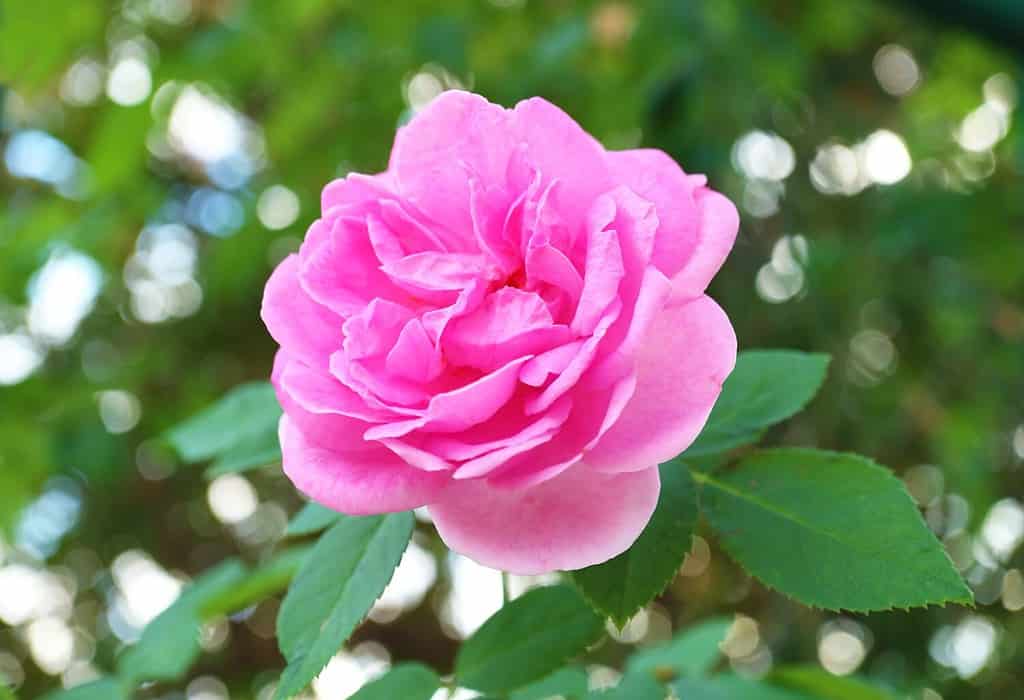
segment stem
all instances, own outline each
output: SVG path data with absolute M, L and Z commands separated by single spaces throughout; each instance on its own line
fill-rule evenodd
M 508 572 L 502 570 L 502 588 L 503 606 L 508 604 L 511 600 L 510 583 L 510 576 Z

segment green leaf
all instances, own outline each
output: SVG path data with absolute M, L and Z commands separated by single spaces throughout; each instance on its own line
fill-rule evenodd
M 769 676 L 769 680 L 774 684 L 805 692 L 819 700 L 896 700 L 897 696 L 885 690 L 856 677 L 844 676 L 836 676 L 818 667 L 808 666 L 781 667 Z
M 681 679 L 672 684 L 675 694 L 686 700 L 819 700 L 800 692 L 775 687 L 762 682 L 756 682 L 732 676 L 720 676 L 712 679 Z
M 655 512 L 639 538 L 627 551 L 606 562 L 570 573 L 572 578 L 582 591 L 586 599 L 601 613 L 611 618 L 621 627 L 640 609 L 663 591 L 673 579 L 691 545 L 691 537 L 698 513 L 696 487 L 688 471 L 679 464 L 667 464 L 661 466 L 661 491 Z
M 646 673 L 664 682 L 678 677 L 701 677 L 709 673 L 721 657 L 720 643 L 724 640 L 732 622 L 729 618 L 713 618 L 681 631 L 669 642 L 637 651 L 627 660 L 626 671 L 636 673 Z
M 130 694 L 124 683 L 118 679 L 112 678 L 102 678 L 69 689 L 56 691 L 44 696 L 41 700 L 129 700 Z M 2 692 L 0 692 L 0 698 L 4 698 Z
M 272 386 L 266 382 L 253 382 L 236 387 L 218 401 L 198 414 L 168 431 L 167 439 L 184 460 L 191 462 L 203 461 L 225 453 L 229 450 L 251 442 L 266 446 L 268 434 L 276 436 L 277 424 L 281 414 Z
M 13 691 L 9 688 L 7 684 L 7 680 L 2 676 L 0 676 L 0 700 L 16 700 L 16 697 Z
M 282 604 L 277 621 L 278 642 L 288 663 L 277 690 L 275 698 L 288 698 L 300 692 L 326 665 L 369 611 L 390 580 L 405 550 L 412 533 L 414 522 L 411 512 L 365 517 L 344 517 L 323 534 L 299 571 Z
M 801 410 L 816 394 L 824 380 L 830 360 L 828 355 L 787 351 L 756 350 L 740 353 L 733 371 L 728 378 L 703 430 L 696 440 L 683 454 L 684 458 L 697 457 L 720 452 L 757 441 L 763 430 L 790 417 Z
M 281 453 L 276 430 L 270 430 L 252 439 L 233 446 L 221 454 L 204 473 L 205 478 L 212 479 L 225 474 L 242 472 L 267 465 L 281 460 Z
M 585 672 L 582 668 L 575 666 L 568 666 L 560 669 L 540 680 L 523 687 L 509 695 L 509 700 L 546 700 L 554 696 L 561 696 L 569 700 L 580 700 L 587 694 L 588 686 L 588 680 Z
M 305 505 L 289 523 L 286 530 L 286 536 L 303 536 L 322 531 L 333 524 L 343 516 L 339 513 L 314 502 L 310 502 Z
M 646 674 L 625 674 L 618 685 L 612 688 L 595 691 L 586 696 L 586 700 L 664 700 L 666 693 L 665 688 L 652 677 Z
M 271 559 L 245 575 L 242 580 L 206 601 L 200 611 L 203 618 L 208 618 L 232 614 L 257 603 L 285 589 L 293 578 L 313 548 L 311 544 L 291 548 L 275 555 Z
M 521 687 L 546 676 L 598 639 L 604 630 L 603 622 L 574 588 L 566 585 L 557 585 L 532 590 L 505 606 L 489 619 L 461 647 L 455 660 L 455 676 L 458 684 L 487 693 L 504 693 Z
M 398 664 L 381 677 L 364 686 L 349 699 L 351 700 L 429 700 L 441 684 L 438 675 L 428 667 L 415 663 Z
M 201 610 L 207 602 L 235 586 L 244 578 L 245 568 L 236 560 L 228 560 L 194 580 L 171 605 L 146 626 L 139 641 L 122 655 L 118 663 L 118 673 L 125 681 L 135 684 L 146 681 L 171 681 L 183 676 L 200 654 L 199 629 L 202 622 Z
M 942 547 L 929 530 L 902 482 L 885 469 L 865 458 L 855 455 L 800 449 L 778 449 L 757 453 L 742 461 L 735 471 L 717 476 L 695 473 L 694 478 L 703 483 L 702 505 L 724 548 L 752 574 L 771 587 L 805 604 L 833 610 L 869 611 L 950 603 L 971 603 L 973 598 Z

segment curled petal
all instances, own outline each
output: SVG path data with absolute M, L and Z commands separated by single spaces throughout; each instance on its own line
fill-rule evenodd
M 399 131 L 392 151 L 389 170 L 394 173 L 401 193 L 407 201 L 452 232 L 449 243 L 453 250 L 471 250 L 476 246 L 470 207 L 470 178 L 486 183 L 503 182 L 509 157 L 513 147 L 513 138 L 507 127 L 507 112 L 502 108 L 477 95 L 460 91 L 447 91 L 436 98 Z
M 678 303 L 698 297 L 702 294 L 727 257 L 735 241 L 739 225 L 739 216 L 734 204 L 724 196 L 712 190 L 704 188 L 697 191 L 696 198 L 699 214 L 698 240 L 694 251 L 678 274 L 673 277 L 673 303 Z
M 637 355 L 637 385 L 635 393 L 618 420 L 585 456 L 587 464 L 597 471 L 622 472 L 664 462 L 675 457 L 691 444 L 703 427 L 720 392 L 722 383 L 732 370 L 736 356 L 736 338 L 725 312 L 709 297 L 703 296 L 684 305 L 665 308 L 653 323 Z
M 678 273 L 693 255 L 697 245 L 698 215 L 694 192 L 703 181 L 702 177 L 689 176 L 663 151 L 652 149 L 631 150 L 607 152 L 606 156 L 614 177 L 640 197 L 654 204 L 659 224 L 650 260 L 667 276 L 671 277 Z
M 438 501 L 450 480 L 447 472 L 430 472 L 411 467 L 395 454 L 382 446 L 366 452 L 341 452 L 328 449 L 310 443 L 286 414 L 280 419 L 279 432 L 285 473 L 297 488 L 313 500 L 329 508 L 351 515 L 362 515 L 403 511 Z
M 420 418 L 377 426 L 369 429 L 366 434 L 367 439 L 378 439 L 400 437 L 418 429 L 430 432 L 452 433 L 462 431 L 486 421 L 496 414 L 512 396 L 517 386 L 520 367 L 531 358 L 526 356 L 512 361 L 499 369 L 457 389 L 437 394 L 431 398 L 424 416 Z
M 293 254 L 284 259 L 273 272 L 265 288 L 261 312 L 261 317 L 274 340 L 291 355 L 314 367 L 324 368 L 328 366 L 330 354 L 342 345 L 342 318 L 306 295 L 298 281 L 299 257 Z
M 559 190 L 560 211 L 565 214 L 570 229 L 581 231 L 589 205 L 602 193 L 612 189 L 613 183 L 604 155 L 604 148 L 560 108 L 541 98 L 536 97 L 518 103 L 512 111 L 513 128 L 521 144 L 525 145 L 524 159 L 548 181 L 556 180 L 561 183 Z

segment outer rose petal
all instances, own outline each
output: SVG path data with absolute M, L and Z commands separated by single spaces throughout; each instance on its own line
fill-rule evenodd
M 363 440 L 363 433 L 372 424 L 371 420 L 386 420 L 390 416 L 379 417 L 344 386 L 332 377 L 321 374 L 290 358 L 280 350 L 275 358 L 272 379 L 280 405 L 307 440 L 327 449 L 342 451 L 357 451 L 371 449 L 374 445 Z
M 697 191 L 696 196 L 700 218 L 697 245 L 691 256 L 677 275 L 672 278 L 673 286 L 673 303 L 685 302 L 701 295 L 724 262 L 734 244 L 739 225 L 739 216 L 735 205 L 723 195 L 712 190 L 704 188 Z
M 312 367 L 324 368 L 328 366 L 330 354 L 340 347 L 342 340 L 342 318 L 309 298 L 302 289 L 298 280 L 299 258 L 293 254 L 283 260 L 273 272 L 265 288 L 261 312 L 261 316 L 271 335 L 285 351 Z
M 370 452 L 338 452 L 318 447 L 308 442 L 288 416 L 283 415 L 279 425 L 279 437 L 282 450 L 284 471 L 297 488 L 315 501 L 329 508 L 351 515 L 364 515 L 407 510 L 438 500 L 449 480 L 447 472 L 430 472 L 411 467 L 395 454 L 382 446 Z
M 470 179 L 474 178 L 484 183 L 504 183 L 507 163 L 513 146 L 512 135 L 507 127 L 508 117 L 504 109 L 475 94 L 459 91 L 449 91 L 438 96 L 397 133 L 388 170 L 394 174 L 403 197 L 436 221 L 465 236 L 452 241 L 456 250 L 473 250 L 476 246 L 470 206 Z
M 697 208 L 694 198 L 694 188 L 703 182 L 703 177 L 686 175 L 678 165 L 664 152 L 654 149 L 637 149 L 607 153 L 606 157 L 614 177 L 640 197 L 654 203 L 656 214 L 660 224 L 651 259 L 654 264 L 668 277 L 675 275 L 692 255 L 697 246 Z
M 574 120 L 557 106 L 539 97 L 535 97 L 518 103 L 511 112 L 517 136 L 526 147 L 525 160 L 528 165 L 540 172 L 546 182 L 559 181 L 558 195 L 559 211 L 573 229 L 581 230 L 589 206 L 598 195 L 613 188 L 613 183 L 604 155 L 604 148 Z
M 702 296 L 681 306 L 665 308 L 652 324 L 637 354 L 637 389 L 618 421 L 584 457 L 585 463 L 599 471 L 613 473 L 644 469 L 651 464 L 659 464 L 676 456 L 692 443 L 702 429 L 721 390 L 721 385 L 735 364 L 737 345 L 734 331 L 724 311 L 710 297 Z
M 654 511 L 660 488 L 657 466 L 630 473 L 611 475 L 596 473 L 579 463 L 550 480 L 524 490 L 500 490 L 479 479 L 452 482 L 439 501 L 430 505 L 429 509 L 441 537 L 452 550 L 462 553 L 485 565 L 525 576 L 556 570 L 574 570 L 603 562 L 625 551 L 641 533 Z

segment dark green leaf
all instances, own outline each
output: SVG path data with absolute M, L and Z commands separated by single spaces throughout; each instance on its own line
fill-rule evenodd
M 858 678 L 847 676 L 836 676 L 818 667 L 807 666 L 782 667 L 772 673 L 769 680 L 774 684 L 807 693 L 820 700 L 896 700 L 897 696 L 887 691 Z
M 459 685 L 490 693 L 504 693 L 526 685 L 551 673 L 599 638 L 604 630 L 603 622 L 574 588 L 564 585 L 533 589 L 502 608 L 462 645 L 456 658 L 455 675 Z
M 281 460 L 281 453 L 276 430 L 269 430 L 261 435 L 255 437 L 250 441 L 246 441 L 232 447 L 220 455 L 203 474 L 208 480 L 224 474 L 241 472 L 264 466 Z
M 129 700 L 130 694 L 122 681 L 112 678 L 103 678 L 65 690 L 61 690 L 45 695 L 41 700 Z M 4 697 L 0 691 L 0 698 Z
M 316 533 L 326 529 L 343 516 L 339 513 L 314 502 L 306 504 L 288 524 L 286 532 L 286 536 L 302 536 Z
M 698 509 L 695 485 L 688 471 L 679 464 L 666 464 L 661 467 L 661 491 L 655 513 L 639 538 L 627 551 L 604 563 L 573 572 L 572 577 L 588 601 L 601 613 L 611 618 L 621 627 L 635 613 L 664 590 L 673 579 L 691 545 L 692 531 L 697 519 Z
M 696 457 L 720 452 L 757 441 L 763 430 L 790 417 L 801 410 L 816 394 L 824 379 L 830 359 L 828 355 L 785 351 L 754 350 L 740 353 L 735 368 L 724 384 L 722 392 L 711 413 L 705 427 L 697 439 L 684 453 L 684 457 Z
M 587 694 L 588 686 L 588 680 L 585 672 L 582 668 L 575 666 L 562 668 L 542 679 L 521 688 L 510 694 L 509 700 L 546 700 L 554 696 L 560 696 L 570 700 L 580 700 Z
M 175 680 L 183 675 L 200 655 L 199 630 L 202 620 L 201 610 L 207 602 L 229 590 L 244 578 L 245 570 L 241 563 L 235 560 L 229 560 L 206 572 L 186 587 L 177 600 L 146 626 L 139 641 L 122 655 L 118 663 L 118 674 L 133 685 L 144 681 L 164 681 Z
M 644 672 L 663 681 L 667 681 L 677 677 L 699 677 L 707 674 L 721 657 L 720 645 L 731 625 L 731 620 L 727 618 L 713 618 L 681 631 L 669 642 L 637 651 L 627 661 L 627 671 L 639 673 Z
M 797 691 L 775 687 L 763 682 L 757 682 L 730 676 L 722 676 L 711 679 L 681 679 L 672 684 L 675 693 L 684 700 L 817 700 L 817 699 Z
M 277 424 L 281 414 L 272 386 L 266 382 L 253 382 L 236 387 L 218 401 L 195 416 L 173 428 L 167 434 L 168 440 L 183 459 L 192 463 L 212 458 L 225 453 L 230 449 L 252 442 L 266 446 L 268 434 L 276 436 Z
M 398 664 L 381 677 L 367 684 L 352 696 L 350 700 L 429 700 L 440 686 L 440 680 L 435 672 L 426 666 L 414 663 Z
M 586 696 L 586 700 L 664 700 L 666 693 L 665 688 L 652 677 L 646 674 L 625 674 L 616 687 L 592 692 Z
M 885 469 L 860 456 L 803 449 L 779 449 L 757 453 L 744 460 L 734 472 L 716 476 L 695 473 L 695 478 L 703 483 L 702 504 L 725 549 L 755 577 L 797 600 L 820 608 L 865 611 L 949 603 L 971 603 L 971 593 L 924 522 L 902 482 Z
M 312 545 L 291 548 L 275 555 L 271 559 L 245 575 L 241 581 L 206 601 L 201 610 L 202 617 L 207 618 L 235 613 L 259 602 L 285 589 L 288 585 L 312 549 Z
M 300 692 L 326 665 L 365 616 L 391 579 L 411 536 L 414 522 L 411 512 L 365 517 L 344 517 L 323 534 L 299 571 L 282 604 L 277 621 L 278 641 L 288 665 L 283 674 L 275 698 L 288 698 Z

